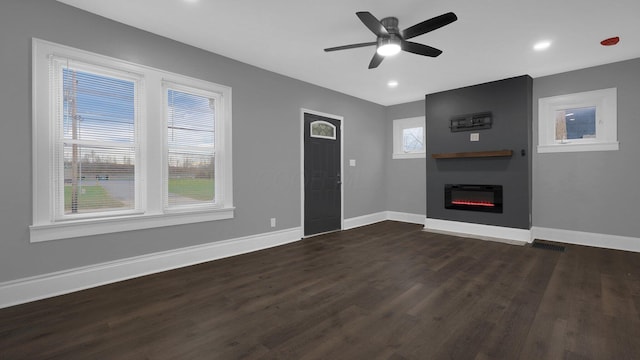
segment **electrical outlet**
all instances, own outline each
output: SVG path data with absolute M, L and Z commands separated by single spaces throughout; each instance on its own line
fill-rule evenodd
M 270 220 L 270 224 L 272 228 L 276 227 L 276 218 L 271 218 Z
M 479 141 L 479 133 L 471 133 L 470 136 L 470 141 L 475 142 Z

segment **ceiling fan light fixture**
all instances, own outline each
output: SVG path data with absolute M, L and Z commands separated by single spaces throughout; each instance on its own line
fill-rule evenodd
M 401 51 L 405 51 L 411 53 L 423 56 L 436 57 L 440 55 L 443 51 L 436 48 L 407 40 L 427 33 L 440 28 L 457 20 L 457 16 L 453 12 L 449 12 L 424 21 L 414 25 L 402 31 L 398 28 L 398 19 L 395 17 L 386 17 L 381 20 L 379 20 L 368 11 L 360 11 L 355 14 L 360 20 L 372 33 L 376 35 L 376 41 L 339 46 L 324 49 L 325 52 L 344 50 L 376 45 L 376 52 L 369 63 L 368 69 L 377 68 L 384 59 L 386 57 L 395 55 Z
M 401 47 L 399 41 L 393 38 L 386 38 L 384 39 L 379 39 L 378 44 L 377 50 L 376 50 L 379 55 L 384 56 L 392 56 L 397 54 L 401 51 Z

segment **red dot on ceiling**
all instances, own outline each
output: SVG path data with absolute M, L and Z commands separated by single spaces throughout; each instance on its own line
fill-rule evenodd
M 616 37 L 607 38 L 607 39 L 600 41 L 601 45 L 606 46 L 610 46 L 618 44 L 618 43 L 620 40 L 620 38 L 616 36 Z

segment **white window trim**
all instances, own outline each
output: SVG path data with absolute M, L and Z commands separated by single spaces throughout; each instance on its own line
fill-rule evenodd
M 232 137 L 231 88 L 205 81 L 45 41 L 34 38 L 32 44 L 32 116 L 33 222 L 30 228 L 30 241 L 35 242 L 175 225 L 210 221 L 233 218 L 234 214 L 232 180 Z M 50 97 L 52 83 L 48 76 L 52 56 L 67 58 L 83 63 L 130 73 L 134 76 L 141 76 L 140 120 L 136 128 L 142 135 L 139 139 L 139 161 L 136 165 L 136 180 L 145 184 L 137 192 L 137 208 L 129 213 L 116 212 L 97 218 L 78 218 L 66 220 L 55 220 L 54 184 L 51 180 L 57 173 L 50 165 L 54 159 L 53 146 L 55 142 L 55 125 L 52 121 L 56 110 L 55 102 Z M 216 123 L 216 131 L 221 133 L 216 139 L 216 161 L 220 160 L 222 175 L 216 179 L 220 186 L 221 199 L 215 208 L 194 207 L 171 211 L 164 209 L 163 193 L 164 183 L 162 176 L 167 160 L 165 141 L 166 124 L 149 124 L 150 119 L 163 119 L 162 81 L 171 82 L 209 90 L 220 94 L 219 105 L 223 120 Z
M 403 159 L 426 158 L 426 145 L 425 143 L 422 151 L 403 152 L 403 130 L 409 128 L 422 127 L 424 132 L 426 131 L 425 116 L 420 117 L 406 118 L 393 120 L 393 148 L 392 159 Z M 422 138 L 426 140 L 426 134 Z
M 597 151 L 611 151 L 619 150 L 619 143 L 617 139 L 617 88 L 612 88 L 543 98 L 538 100 L 538 153 Z M 596 107 L 596 139 L 578 139 L 557 141 L 555 133 L 556 121 L 555 117 L 556 111 L 573 108 L 582 108 L 585 107 Z

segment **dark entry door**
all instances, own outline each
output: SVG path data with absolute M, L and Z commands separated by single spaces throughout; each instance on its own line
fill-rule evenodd
M 341 230 L 341 193 L 342 189 L 341 172 L 341 151 L 340 146 L 341 121 L 313 114 L 304 113 L 304 235 L 310 235 L 337 230 Z

